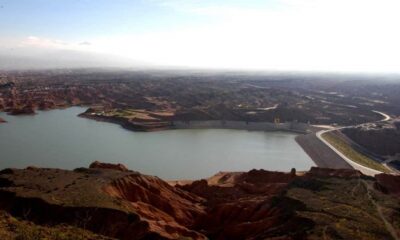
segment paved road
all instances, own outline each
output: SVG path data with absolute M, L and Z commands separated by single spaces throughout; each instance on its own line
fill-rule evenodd
M 383 116 L 384 118 L 381 120 L 379 121 L 387 121 L 391 120 L 391 117 L 388 115 L 382 112 L 373 110 L 373 112 L 377 113 Z
M 361 172 L 366 175 L 373 176 L 382 173 L 381 171 L 378 171 L 361 165 L 353 161 L 339 151 L 327 141 L 323 138 L 322 139 L 322 134 L 332 131 L 339 130 L 347 127 L 339 127 L 337 128 L 326 130 L 322 130 L 316 133 L 317 138 L 333 151 L 345 161 L 355 169 L 359 170 Z M 379 114 L 380 114 L 384 117 L 381 121 L 387 121 L 391 119 L 392 118 L 388 115 L 384 113 L 377 111 L 372 111 Z
M 373 176 L 374 176 L 383 172 L 379 171 L 366 167 L 355 162 L 350 159 L 338 150 L 322 137 L 322 133 L 323 134 L 327 132 L 334 131 L 332 130 L 324 130 L 316 133 L 317 138 L 333 151 L 345 161 L 355 169 L 359 170 L 361 172 L 366 175 Z M 334 130 L 339 130 L 339 128 L 338 128 Z

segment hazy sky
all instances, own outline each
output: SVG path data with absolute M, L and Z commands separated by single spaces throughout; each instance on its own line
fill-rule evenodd
M 6 0 L 0 0 L 0 55 L 10 57 L 56 60 L 60 62 L 77 59 L 103 63 L 107 61 L 122 62 L 134 65 L 138 63 L 146 63 L 171 66 L 280 70 L 354 71 L 377 72 L 400 72 L 400 0 L 212 0 Z M 0 65 L 8 61 L 3 59 Z

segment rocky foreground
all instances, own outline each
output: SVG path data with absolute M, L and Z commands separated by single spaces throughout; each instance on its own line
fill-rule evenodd
M 206 180 L 169 183 L 157 177 L 145 175 L 127 169 L 122 165 L 104 164 L 96 162 L 89 168 L 80 168 L 73 171 L 29 167 L 25 169 L 6 169 L 0 172 L 0 239 L 106 239 L 110 238 L 123 239 L 400 239 L 400 177 L 382 174 L 373 178 L 365 176 L 357 171 L 347 169 L 340 170 L 313 168 L 308 172 L 299 174 L 294 171 L 287 173 L 257 170 L 241 173 L 220 173 Z

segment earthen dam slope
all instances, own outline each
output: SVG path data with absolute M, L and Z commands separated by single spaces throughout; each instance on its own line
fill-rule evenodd
M 296 140 L 297 142 L 315 163 L 319 167 L 323 168 L 342 169 L 354 169 L 336 153 L 325 144 L 317 137 L 315 133 L 311 133 L 309 134 L 296 136 Z

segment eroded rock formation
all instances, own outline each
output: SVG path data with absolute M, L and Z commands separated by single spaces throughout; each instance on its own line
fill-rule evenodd
M 159 178 L 128 170 L 122 165 L 107 164 L 96 162 L 89 168 L 80 168 L 73 171 L 54 169 L 44 169 L 31 167 L 26 169 L 6 169 L 0 172 L 0 210 L 38 225 L 55 226 L 63 224 L 92 231 L 97 234 L 119 239 L 320 239 L 389 239 L 394 238 L 393 232 L 383 220 L 383 217 L 397 233 L 400 229 L 395 223 L 400 220 L 397 212 L 400 206 L 399 198 L 399 177 L 387 175 L 378 175 L 376 179 L 364 176 L 356 170 L 345 170 L 312 168 L 309 172 L 297 173 L 293 170 L 288 173 L 254 170 L 247 172 L 221 172 L 210 178 L 173 186 Z M 375 206 L 384 207 L 385 211 L 380 214 Z
M 35 114 L 35 111 L 33 106 L 24 106 L 26 107 L 18 108 L 12 108 L 9 112 L 10 115 L 30 115 Z
M 119 164 L 103 163 L 98 161 L 94 161 L 96 162 L 91 163 L 89 167 L 89 168 L 96 169 L 96 168 L 101 169 L 109 169 L 121 171 L 129 171 L 123 164 Z

